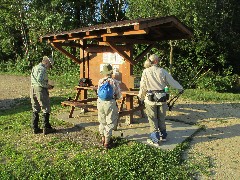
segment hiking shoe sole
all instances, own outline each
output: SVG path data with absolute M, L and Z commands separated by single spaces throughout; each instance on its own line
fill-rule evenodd
M 150 145 L 157 147 L 161 146 L 160 145 L 159 143 L 156 143 L 151 140 L 152 139 L 147 139 L 147 143 Z

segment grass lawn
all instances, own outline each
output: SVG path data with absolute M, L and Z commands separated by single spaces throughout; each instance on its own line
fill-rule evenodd
M 99 143 L 98 135 L 75 127 L 71 124 L 52 118 L 53 126 L 62 129 L 61 133 L 46 135 L 34 135 L 31 130 L 30 124 L 31 118 L 31 108 L 30 99 L 23 98 L 11 109 L 1 110 L 0 115 L 0 180 L 17 179 L 52 179 L 105 179 L 147 179 L 181 179 L 185 180 L 194 178 L 200 172 L 208 175 L 209 162 L 195 163 L 183 159 L 183 154 L 189 146 L 190 138 L 183 143 L 178 145 L 174 150 L 166 151 L 135 142 L 128 141 L 123 139 L 115 139 L 117 146 L 107 152 L 103 149 Z M 186 90 L 183 96 L 185 98 L 190 96 L 196 100 L 226 101 L 239 100 L 238 94 L 224 94 L 209 92 L 201 92 L 197 90 Z M 67 89 L 69 86 L 64 90 L 64 85 L 61 83 L 61 91 L 55 91 L 52 99 L 52 113 L 57 113 L 62 108 L 60 104 L 61 101 L 72 95 Z M 73 131 L 66 131 L 66 129 L 71 130 Z M 62 92 L 66 90 L 65 94 Z

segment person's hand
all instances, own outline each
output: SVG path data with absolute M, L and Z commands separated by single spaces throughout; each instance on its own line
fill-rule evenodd
M 182 94 L 184 93 L 184 89 L 179 89 L 179 93 Z

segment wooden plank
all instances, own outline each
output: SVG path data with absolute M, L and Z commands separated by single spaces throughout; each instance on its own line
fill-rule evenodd
M 63 106 L 71 106 L 85 108 L 92 108 L 97 107 L 91 104 L 85 104 L 81 102 L 77 101 L 65 101 L 61 103 Z

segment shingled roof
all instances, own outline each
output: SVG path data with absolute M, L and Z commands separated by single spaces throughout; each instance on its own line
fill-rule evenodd
M 46 34 L 40 38 L 41 41 L 56 42 L 68 41 L 79 40 L 87 39 L 94 40 L 101 42 L 112 41 L 124 43 L 131 43 L 136 44 L 134 43 L 152 44 L 153 42 L 167 40 L 173 40 L 191 38 L 193 35 L 192 31 L 186 26 L 182 23 L 174 16 L 169 16 L 167 17 L 143 18 L 132 20 L 127 20 L 96 25 L 81 28 L 68 31 L 58 32 L 60 33 Z

